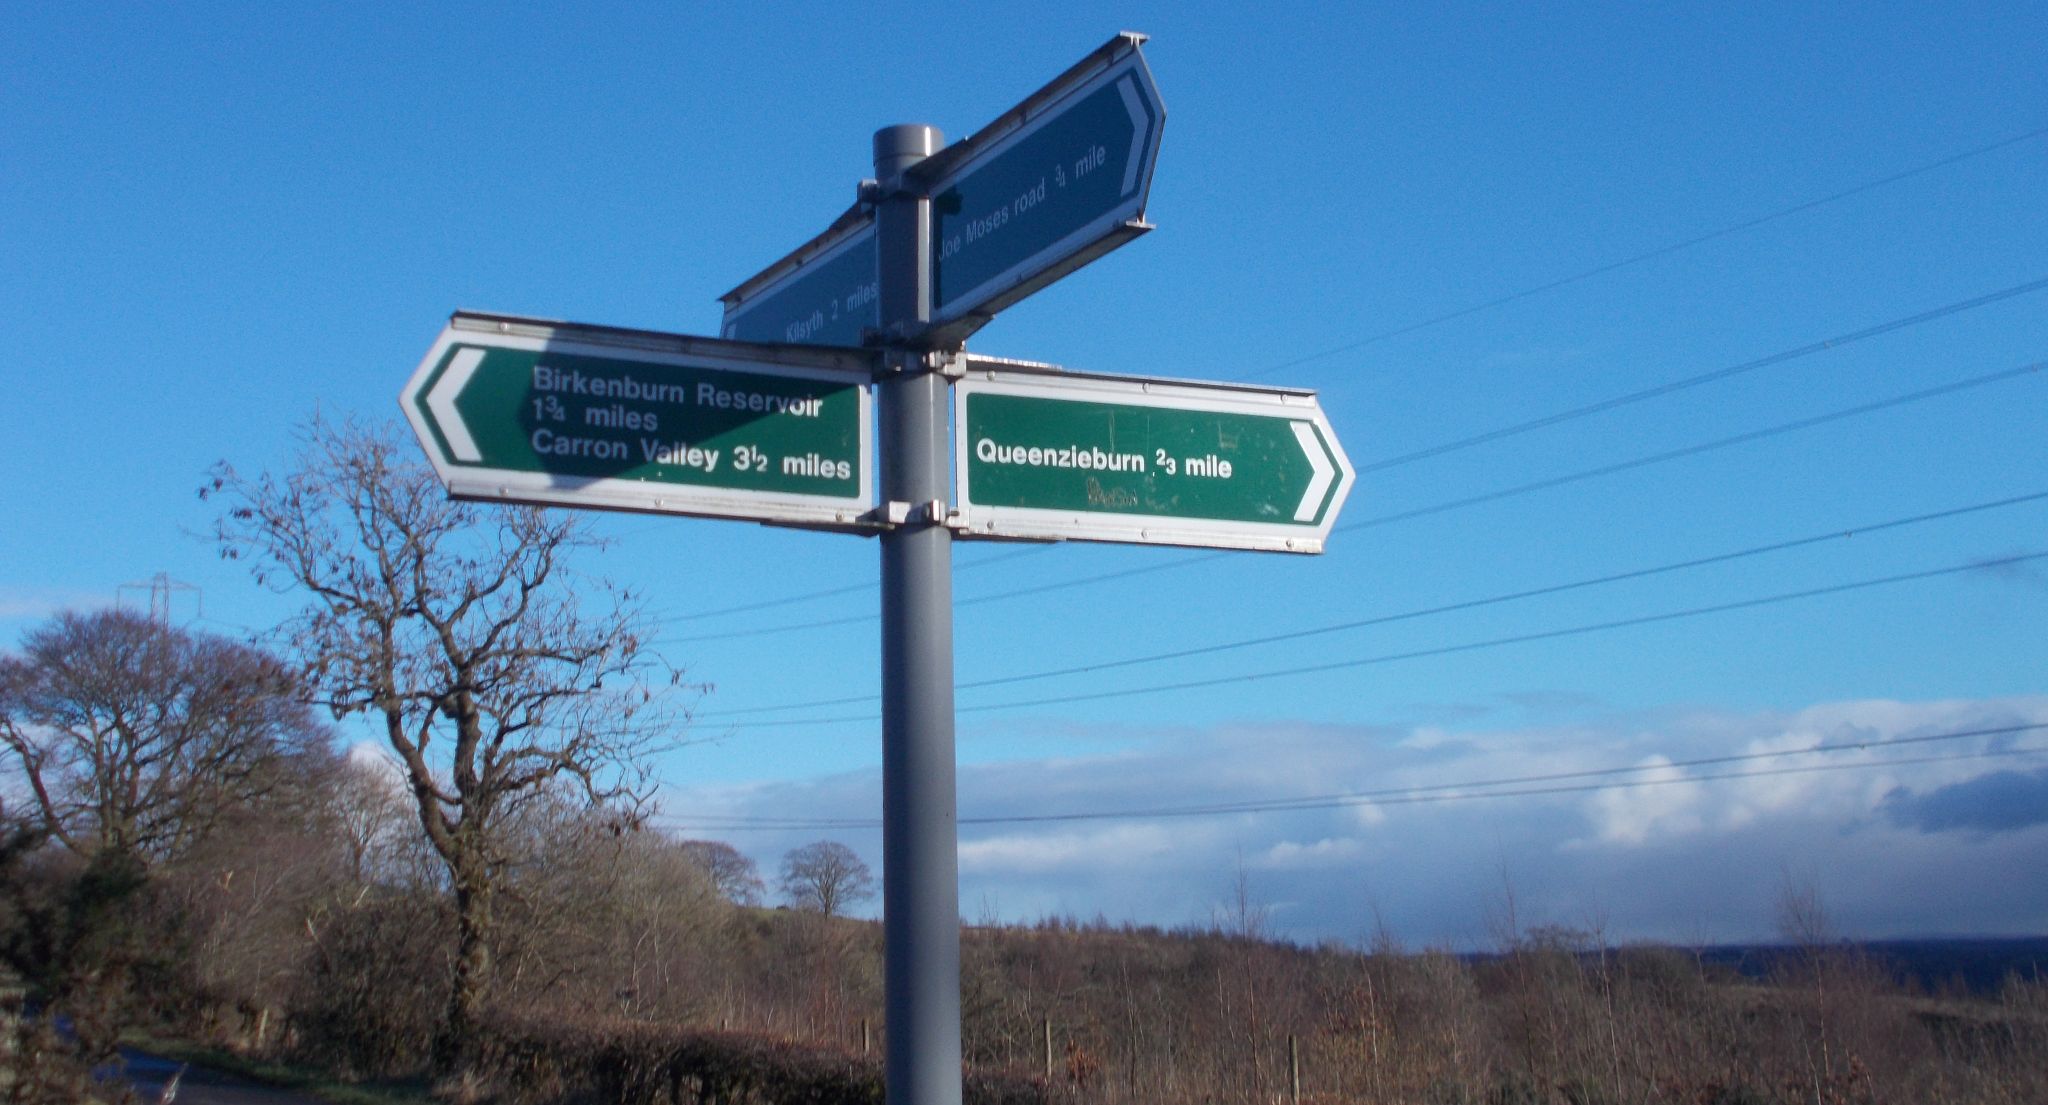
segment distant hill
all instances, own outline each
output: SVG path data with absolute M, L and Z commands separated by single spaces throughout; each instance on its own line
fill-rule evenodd
M 2013 976 L 2031 980 L 2048 976 L 2048 936 L 2027 937 L 1961 938 L 1929 938 L 1849 942 L 1842 945 L 1863 952 L 1889 969 L 1894 979 L 1902 986 L 1930 993 L 1966 992 L 1977 995 L 1993 995 Z M 1754 978 L 1766 976 L 1779 961 L 1799 954 L 1799 948 L 1781 945 L 1730 945 L 1698 949 L 1701 962 Z

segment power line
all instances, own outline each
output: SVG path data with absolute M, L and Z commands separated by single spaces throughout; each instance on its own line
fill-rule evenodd
M 1440 315 L 1249 373 L 1248 377 L 1259 377 L 1475 314 L 1736 233 L 2048 135 L 2048 128 L 2040 128 L 1993 142 L 1653 250 Z M 2019 285 L 1738 365 L 1467 438 L 1366 465 L 1357 471 L 1372 472 L 1481 444 L 1761 368 L 1922 323 L 2048 286 L 2048 278 Z M 655 619 L 659 622 L 690 620 L 750 612 L 872 590 L 874 583 L 863 582 L 765 601 Z M 737 637 L 833 626 L 867 619 L 871 616 L 856 616 L 739 632 Z M 1049 551 L 1043 546 L 958 566 L 963 571 L 1008 559 Z M 664 643 L 705 639 L 690 637 Z
M 2046 490 L 1795 538 L 1643 568 L 1604 574 L 1562 583 L 1271 634 L 1130 657 L 958 683 L 962 691 L 1173 661 L 1469 610 L 1744 559 L 1794 549 L 2048 499 Z M 876 700 L 879 696 L 871 694 L 698 713 L 706 719 L 842 705 Z
M 1477 446 L 1708 384 L 1930 322 L 1962 312 L 2048 288 L 2048 276 L 1783 351 L 1746 362 L 1685 377 L 1647 388 L 1374 462 L 1356 469 L 1361 474 L 1395 467 Z
M 663 637 L 652 643 L 667 646 L 706 641 L 738 639 L 875 621 L 879 619 L 879 613 L 871 612 L 796 623 L 779 623 L 774 625 L 702 634 Z M 874 590 L 877 585 L 872 583 L 858 585 L 859 590 Z
M 1356 470 L 1361 473 L 1382 471 L 1711 383 L 1924 324 L 2048 287 L 2047 276 L 1787 349 L 1741 363 L 1673 380 L 1659 385 L 1366 464 Z M 957 600 L 958 608 L 1114 580 L 1212 561 L 1233 554 L 1211 551 L 1112 572 Z M 865 613 L 714 633 L 661 638 L 656 644 L 678 644 L 761 636 L 874 621 L 878 614 Z M 868 581 L 787 598 L 698 613 L 690 618 L 745 612 L 871 590 L 877 585 Z M 1425 509 L 1425 514 L 1524 493 L 1558 484 L 1545 484 Z M 1047 545 L 974 562 L 977 567 L 1047 551 Z M 1412 514 L 1336 527 L 1336 533 L 1419 515 Z M 1561 484 L 1620 470 L 1601 469 L 1560 479 Z M 1645 459 L 1650 464 L 1671 457 Z M 1708 445 L 1702 451 L 1725 445 Z
M 2009 556 L 1734 601 L 1446 646 L 1246 674 L 1081 695 L 1060 696 L 963 707 L 960 712 L 978 712 L 1123 697 L 1344 670 L 1404 660 L 1427 658 L 1511 645 L 1566 638 L 1833 595 L 1882 586 L 2013 565 L 2048 558 L 2048 551 L 2037 551 Z
M 1838 410 L 1704 442 L 1385 515 L 1381 515 L 1335 526 L 1332 533 L 1354 532 L 1499 501 L 1759 441 L 2034 374 L 2048 366 L 2048 361 L 2036 361 Z M 980 605 L 1192 566 L 1234 555 L 1229 552 L 1204 552 L 1134 567 L 956 600 L 955 607 Z M 869 613 L 793 624 L 782 624 L 716 633 L 661 638 L 656 644 L 668 645 L 759 636 L 875 620 L 877 614 Z
M 1258 378 L 1476 314 L 1700 245 L 1850 197 L 2022 143 L 2048 133 L 2048 128 L 2041 128 L 1981 146 L 1831 194 L 1780 209 L 1712 231 L 1463 308 L 1457 309 L 1247 373 L 1247 378 Z
M 1991 749 L 1968 753 L 1714 774 L 1671 778 L 1614 780 L 1618 776 L 1935 743 L 1990 736 L 2006 736 L 2048 728 L 2048 721 L 1807 747 L 1538 774 L 1227 803 L 960 818 L 961 825 L 1039 824 L 1086 821 L 1200 817 L 1314 811 L 1365 805 L 1416 804 L 1619 789 L 1833 770 L 1857 770 L 2048 752 L 2048 748 Z M 689 820 L 688 827 L 709 830 L 770 830 L 874 828 L 880 820 L 859 818 L 758 818 L 736 817 Z
M 657 618 L 656 622 L 674 622 L 695 620 L 756 611 L 839 596 L 873 589 L 876 585 L 871 582 L 864 582 L 825 589 L 774 599 Z
M 198 615 L 196 620 L 225 628 L 239 631 L 248 637 L 252 639 L 259 635 L 259 631 L 251 627 L 241 623 L 229 621 L 206 615 Z
M 1774 437 L 2027 375 L 2048 366 L 2048 362 L 2035 362 L 1829 413 L 1693 445 L 1387 515 L 1378 516 L 1336 526 L 1332 533 L 1352 532 L 1507 499 Z M 1235 555 L 1227 551 L 1191 554 L 1158 563 L 987 594 L 957 601 L 955 606 L 968 606 L 1017 598 L 1201 564 Z M 767 627 L 747 634 L 782 632 L 785 627 Z M 842 624 L 859 618 L 843 618 L 825 624 Z M 1368 467 L 1392 467 L 1393 460 Z M 2048 279 L 2031 286 L 2048 288 Z M 1448 447 L 1427 455 L 1449 451 Z
M 2048 728 L 2048 721 L 1829 745 L 1822 743 L 1799 749 L 1732 754 L 1674 761 L 1541 774 L 1475 783 L 1442 783 L 1266 800 L 1166 808 L 1139 812 L 1133 816 L 1196 816 L 1242 812 L 1280 812 L 1337 808 L 1420 794 L 1453 794 L 1476 789 L 1546 784 L 1697 767 L 1714 767 L 1799 756 L 1954 741 L 1976 737 L 2010 735 Z M 1022 819 L 1051 821 L 1098 818 L 1100 814 L 1050 814 L 1046 815 L 1022 815 Z M 1658 780 L 1663 783 L 1694 780 Z M 2028 750 L 2048 752 L 2048 748 Z
M 1708 605 L 1457 644 L 1255 672 L 1118 689 L 957 707 L 959 714 L 1052 705 L 1064 705 L 1176 691 L 1212 688 L 1267 679 L 1308 675 L 1409 660 L 1436 657 L 1511 645 L 1566 638 L 1840 594 L 1887 585 L 2010 566 L 2048 558 L 2048 551 L 2035 551 L 2007 556 Z M 729 722 L 728 729 L 785 727 L 875 721 L 878 713 L 769 722 Z
M 1937 398 L 2040 372 L 2048 361 L 2037 361 L 2025 365 L 1987 373 L 1817 415 L 1699 443 L 1449 501 L 1336 526 L 1332 532 L 1350 532 L 1484 504 L 1754 442 Z
M 653 620 L 657 623 L 697 620 L 752 612 L 876 589 L 876 583 L 869 581 L 825 589 L 801 594 L 684 614 L 658 617 Z M 1019 558 L 1038 554 L 1049 550 L 1050 545 L 1009 551 L 956 565 L 956 571 L 968 572 Z

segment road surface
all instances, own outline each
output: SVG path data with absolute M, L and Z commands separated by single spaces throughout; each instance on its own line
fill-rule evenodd
M 215 1070 L 195 1066 L 186 1070 L 179 1082 L 174 1105 L 330 1105 L 318 1098 L 269 1086 Z M 126 1076 L 144 1105 L 155 1105 L 167 1084 L 183 1065 L 177 1061 L 129 1049 L 122 1050 Z

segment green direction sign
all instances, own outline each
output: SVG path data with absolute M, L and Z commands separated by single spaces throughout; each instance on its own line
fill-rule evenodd
M 872 216 L 847 227 L 837 227 L 723 298 L 726 307 L 721 332 L 724 338 L 742 341 L 861 347 L 862 331 L 879 327 L 879 286 L 876 239 Z
M 1319 553 L 1355 476 L 1312 392 L 1028 370 L 969 359 L 967 377 L 956 386 L 956 469 L 963 536 L 1093 540 Z
M 872 502 L 870 369 L 864 354 L 778 347 L 463 312 L 453 318 L 402 392 L 401 405 L 443 482 L 456 497 L 726 517 L 822 528 L 860 528 Z
M 910 174 L 926 183 L 932 196 L 932 316 L 937 329 L 963 333 L 1003 308 L 1148 229 L 1142 221 L 1165 111 L 1138 46 L 1143 36 L 1123 35 L 972 137 L 912 167 Z

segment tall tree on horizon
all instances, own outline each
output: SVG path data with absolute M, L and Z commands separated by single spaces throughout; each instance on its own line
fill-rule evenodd
M 790 850 L 783 858 L 779 883 L 784 894 L 796 908 L 817 912 L 827 917 L 839 916 L 848 905 L 874 897 L 875 882 L 870 869 L 850 847 L 834 841 L 819 841 Z

